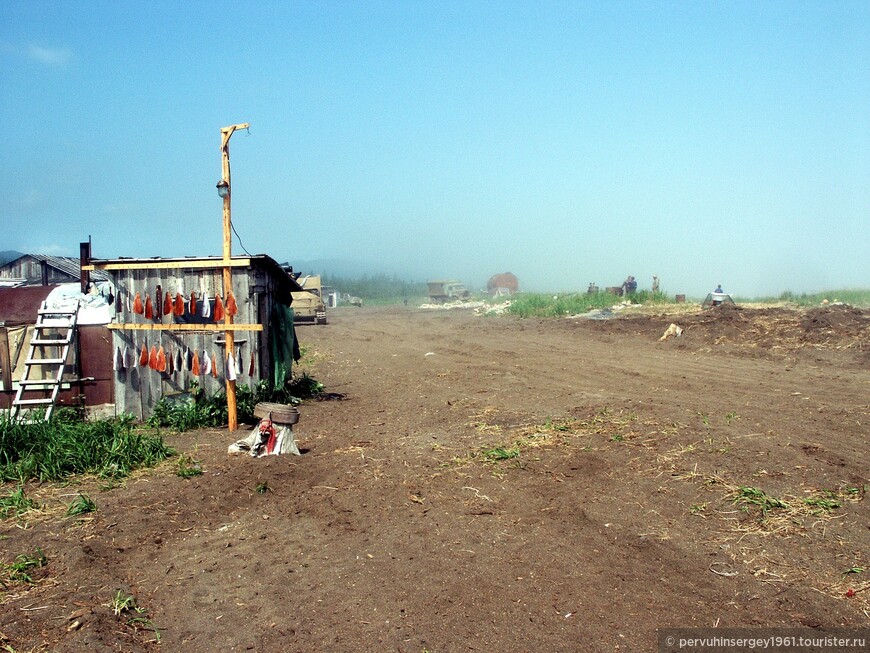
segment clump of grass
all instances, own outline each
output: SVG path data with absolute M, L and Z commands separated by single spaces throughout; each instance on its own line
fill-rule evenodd
M 265 494 L 271 491 L 271 489 L 266 481 L 262 481 L 256 485 L 255 490 L 258 494 Z
M 116 616 L 128 616 L 126 624 L 138 628 L 145 628 L 152 631 L 155 636 L 155 640 L 160 644 L 161 637 L 160 632 L 149 617 L 145 614 L 146 610 L 138 605 L 136 598 L 132 595 L 125 594 L 122 590 L 117 590 L 108 604 Z M 133 616 L 134 613 L 139 616 Z
M 135 597 L 131 595 L 126 595 L 119 589 L 112 598 L 109 604 L 116 616 L 119 616 L 125 612 L 133 610 L 138 610 Z
M 14 562 L 10 563 L 4 563 L 0 562 L 0 584 L 6 590 L 11 584 L 18 583 L 34 584 L 30 571 L 35 568 L 40 568 L 47 565 L 47 559 L 43 551 L 38 546 L 33 555 L 27 554 L 21 554 L 16 557 Z
M 182 454 L 177 461 L 177 467 L 176 474 L 182 478 L 191 478 L 202 475 L 203 471 L 201 461 L 195 459 L 188 454 Z
M 511 303 L 507 311 L 511 314 L 523 317 L 559 317 L 584 314 L 593 309 L 609 309 L 615 305 L 627 302 L 634 304 L 663 304 L 670 303 L 670 299 L 663 293 L 642 290 L 630 295 L 621 297 L 606 292 L 592 293 L 570 293 L 554 294 L 532 293 L 521 293 L 512 298 Z
M 492 462 L 511 459 L 519 457 L 520 453 L 519 447 L 506 448 L 501 446 L 483 450 L 481 454 L 483 459 L 488 462 Z
M 80 492 L 77 497 L 69 504 L 67 511 L 67 516 L 76 516 L 86 514 L 93 512 L 97 509 L 95 502 L 88 496 Z
M 134 428 L 133 416 L 123 416 L 114 419 L 83 422 L 73 410 L 59 410 L 48 420 L 25 423 L 0 417 L 0 480 L 16 480 L 22 483 L 33 478 L 42 481 L 61 480 L 75 474 L 91 473 L 106 478 L 119 478 L 127 475 L 136 468 L 152 466 L 175 453 L 159 437 L 141 432 Z
M 193 383 L 188 394 L 181 397 L 164 397 L 155 404 L 147 423 L 151 428 L 168 428 L 181 432 L 198 428 L 213 428 L 222 426 L 228 423 L 228 412 L 226 392 L 219 392 L 211 396 L 206 396 L 204 392 L 197 384 Z M 254 411 L 256 404 L 262 402 L 270 402 L 288 404 L 299 404 L 302 400 L 315 397 L 323 392 L 324 386 L 306 372 L 294 376 L 281 388 L 270 388 L 267 381 L 261 381 L 253 387 L 242 385 L 236 387 L 237 416 L 241 422 L 255 422 Z
M 825 493 L 825 496 L 806 497 L 802 500 L 804 504 L 813 508 L 823 511 L 829 511 L 841 507 L 841 503 L 836 497 L 836 493 Z
M 207 397 L 202 389 L 196 382 L 192 382 L 189 393 L 182 396 L 166 397 L 161 398 L 153 407 L 151 416 L 147 420 L 147 425 L 153 428 L 166 427 L 176 431 L 185 431 L 197 428 L 209 428 L 218 427 L 228 423 L 228 411 L 225 393 L 218 393 L 211 397 Z M 245 404 L 244 399 L 248 386 L 237 386 L 237 398 L 242 397 L 242 408 Z M 245 411 L 241 409 L 239 413 L 240 419 Z
M 754 487 L 744 486 L 739 487 L 733 500 L 735 504 L 742 505 L 751 504 L 761 508 L 762 514 L 766 514 L 770 509 L 787 509 L 790 507 L 788 503 L 767 494 L 763 491 Z
M 10 492 L 7 496 L 0 498 L 0 516 L 7 518 L 11 516 L 16 516 L 16 517 L 38 508 L 37 502 L 25 495 L 24 486 L 19 484 L 16 489 Z

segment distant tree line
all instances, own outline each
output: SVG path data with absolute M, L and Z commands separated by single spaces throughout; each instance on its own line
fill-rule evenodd
M 357 278 L 344 277 L 326 274 L 322 275 L 322 284 L 332 287 L 335 291 L 371 300 L 383 300 L 413 298 L 418 298 L 427 294 L 427 285 L 422 282 L 413 282 L 401 279 L 395 275 L 391 276 L 382 273 L 371 275 L 367 274 Z

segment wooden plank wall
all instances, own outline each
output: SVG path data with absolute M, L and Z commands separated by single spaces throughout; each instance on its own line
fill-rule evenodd
M 123 354 L 126 348 L 133 361 L 132 366 L 115 370 L 115 392 L 116 412 L 130 414 L 145 420 L 151 415 L 154 405 L 163 397 L 190 392 L 195 385 L 201 388 L 210 396 L 225 389 L 225 331 L 150 331 L 113 329 L 113 355 Z M 201 322 L 202 297 L 207 294 L 211 302 L 212 317 L 208 322 L 213 324 L 215 294 L 219 293 L 225 303 L 227 295 L 222 292 L 222 271 L 218 269 L 145 269 L 110 271 L 117 291 L 115 323 L 148 323 L 147 318 L 132 311 L 136 292 L 140 293 L 144 305 L 146 294 L 155 302 L 153 323 Z M 264 324 L 264 331 L 235 331 L 236 360 L 240 362 L 236 383 L 252 387 L 262 378 L 268 378 L 269 363 L 268 344 L 268 316 L 263 323 L 260 317 L 270 315 L 272 298 L 277 282 L 258 266 L 232 269 L 232 288 L 238 307 L 234 322 L 238 324 Z M 167 357 L 182 353 L 182 369 L 162 373 L 139 364 L 143 345 L 150 354 L 151 346 L 163 347 Z M 185 316 L 179 317 L 170 314 L 158 318 L 155 297 L 157 284 L 173 297 L 179 292 L 185 300 Z M 194 351 L 198 353 L 201 368 L 204 368 L 204 355 L 218 358 L 217 376 L 194 375 L 187 365 Z M 189 315 L 190 291 L 196 292 L 198 317 Z M 253 375 L 250 368 L 253 356 Z

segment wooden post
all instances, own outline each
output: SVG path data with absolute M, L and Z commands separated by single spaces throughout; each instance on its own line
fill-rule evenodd
M 8 391 L 12 389 L 12 366 L 11 355 L 9 349 L 8 334 L 6 326 L 0 326 L 0 382 L 3 390 Z
M 221 128 L 222 180 L 227 183 L 227 192 L 223 200 L 223 281 L 224 299 L 232 290 L 231 242 L 232 238 L 231 209 L 231 186 L 229 156 L 229 140 L 236 129 L 248 129 L 250 123 L 244 123 Z M 226 390 L 228 409 L 228 426 L 230 431 L 235 431 L 238 427 L 236 392 L 236 385 L 234 380 L 226 379 Z M 225 335 L 225 367 L 228 356 L 234 356 L 234 331 L 227 327 Z M 232 325 L 233 319 L 229 313 L 225 311 L 224 325 Z
M 90 262 L 91 254 L 91 245 L 90 241 L 80 243 L 80 286 L 82 294 L 87 293 L 89 283 L 91 279 L 90 275 L 90 271 L 86 269 Z

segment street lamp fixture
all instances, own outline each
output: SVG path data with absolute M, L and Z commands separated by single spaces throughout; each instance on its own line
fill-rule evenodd
M 216 185 L 219 196 L 223 199 L 227 198 L 230 189 L 229 184 L 226 180 L 222 179 Z

